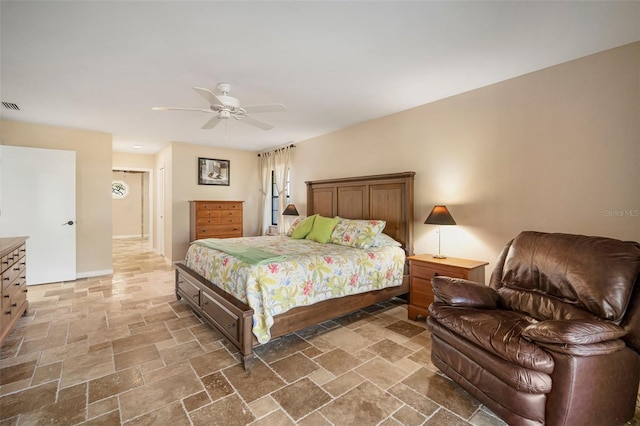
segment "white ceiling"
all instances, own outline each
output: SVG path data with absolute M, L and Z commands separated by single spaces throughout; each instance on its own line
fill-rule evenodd
M 153 153 L 172 140 L 219 147 L 258 151 L 306 139 L 617 46 L 640 40 L 640 2 L 521 2 L 324 1 L 318 2 L 268 1 L 251 2 L 191 1 L 152 2 L 148 1 L 1 1 L 1 61 L 0 94 L 2 101 L 17 103 L 21 111 L 0 110 L 2 118 L 113 133 L 115 151 Z M 206 102 L 191 89 L 194 85 L 213 89 L 219 81 L 232 84 L 231 94 L 245 104 L 284 103 L 288 112 L 256 114 L 252 116 L 276 126 L 268 132 L 231 119 L 212 130 L 199 129 L 211 116 L 201 112 L 151 111 L 151 106 L 207 107 Z M 136 143 L 144 147 L 137 151 L 132 148 Z

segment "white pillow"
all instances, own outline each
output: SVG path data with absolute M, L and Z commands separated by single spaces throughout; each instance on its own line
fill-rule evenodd
M 375 237 L 371 245 L 371 247 L 376 247 L 395 246 L 400 247 L 403 245 L 402 244 L 386 234 L 382 233 Z

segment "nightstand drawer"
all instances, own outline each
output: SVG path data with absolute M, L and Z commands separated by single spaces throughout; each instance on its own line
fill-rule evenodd
M 412 292 L 416 291 L 429 294 L 433 294 L 432 285 L 430 279 L 426 279 L 415 276 L 411 276 L 410 284 Z
M 426 307 L 432 303 L 433 303 L 434 297 L 433 292 L 417 291 L 412 289 L 410 293 L 410 303 L 417 306 Z
M 430 281 L 434 276 L 446 276 L 456 278 L 465 278 L 464 270 L 463 272 L 458 268 L 449 268 L 445 266 L 439 266 L 437 269 L 429 267 L 424 266 L 419 264 L 411 263 L 411 275 L 417 277 L 425 279 Z

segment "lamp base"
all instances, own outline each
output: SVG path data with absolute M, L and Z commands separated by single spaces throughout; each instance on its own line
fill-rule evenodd
M 439 254 L 437 255 L 432 255 L 433 258 L 439 259 L 443 259 L 447 258 L 447 256 Z

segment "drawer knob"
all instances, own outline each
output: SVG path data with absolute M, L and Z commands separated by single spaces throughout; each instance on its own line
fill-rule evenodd
M 11 311 L 6 311 L 5 314 L 10 315 L 11 315 Z
M 7 293 L 5 296 L 4 294 L 4 298 L 9 298 L 10 297 Z
M 194 294 L 190 297 L 195 298 L 199 297 L 198 296 L 198 294 Z
M 20 271 L 20 267 L 14 267 L 13 270 L 16 271 Z
M 235 324 L 233 323 L 231 323 L 227 325 L 227 328 L 230 329 L 235 327 Z
M 14 307 L 17 307 L 17 303 L 14 303 L 10 306 Z
M 5 277 L 4 280 L 7 281 L 9 280 L 9 277 Z

